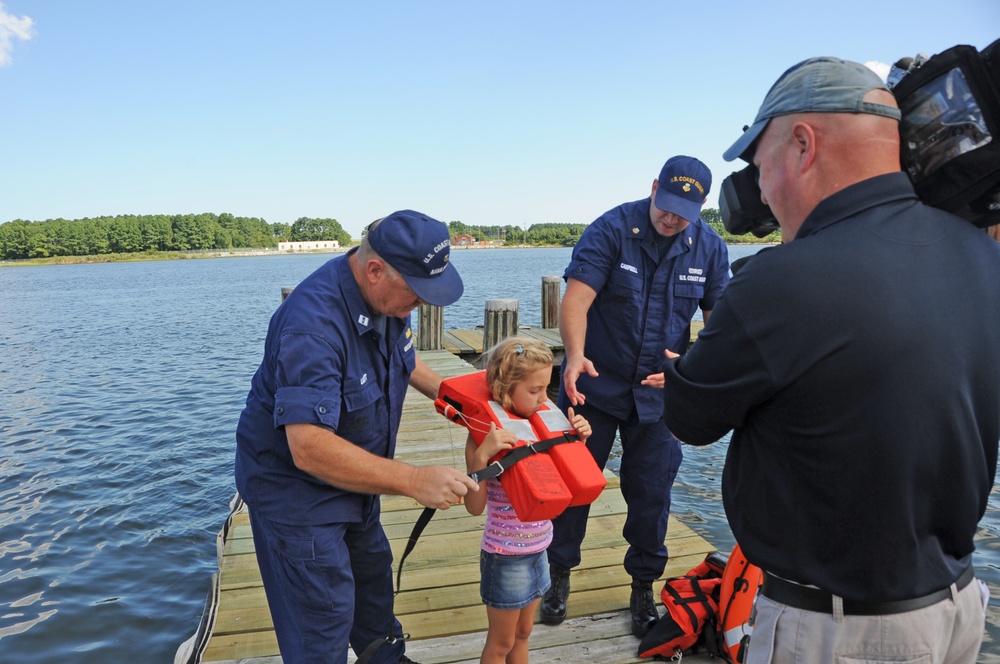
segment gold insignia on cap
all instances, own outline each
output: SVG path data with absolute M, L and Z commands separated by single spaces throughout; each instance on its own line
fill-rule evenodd
M 682 187 L 682 190 L 686 193 L 691 191 L 691 186 L 689 183 L 685 183 Z

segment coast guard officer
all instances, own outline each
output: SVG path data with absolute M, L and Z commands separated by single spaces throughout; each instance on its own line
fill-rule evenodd
M 672 484 L 682 459 L 680 444 L 663 423 L 662 364 L 664 348 L 683 354 L 690 342 L 690 322 L 699 306 L 706 322 L 729 276 L 728 251 L 722 239 L 699 217 L 711 185 L 711 172 L 699 159 L 680 155 L 667 160 L 648 198 L 620 205 L 601 216 L 586 229 L 575 248 L 564 276 L 567 282 L 561 309 L 560 330 L 566 347 L 558 405 L 564 410 L 571 406 L 590 421 L 594 433 L 586 443 L 599 466 L 605 467 L 617 432 L 622 439 L 621 488 L 629 509 L 623 533 L 629 545 L 623 564 L 633 580 L 630 604 L 633 634 L 641 638 L 658 620 L 651 583 L 662 575 L 668 556 L 665 540 Z M 554 520 L 554 539 L 548 550 L 552 585 L 543 601 L 541 615 L 546 624 L 559 624 L 566 618 L 570 568 L 579 564 L 590 506 L 571 507 Z
M 477 485 L 462 472 L 445 466 L 415 467 L 392 460 L 404 397 L 410 383 L 429 398 L 435 398 L 442 379 L 416 356 L 409 315 L 420 302 L 441 306 L 453 303 L 463 294 L 463 281 L 449 261 L 449 237 L 446 225 L 418 212 L 402 210 L 372 224 L 360 246 L 326 263 L 301 282 L 276 311 L 269 325 L 262 362 L 254 378 L 237 429 L 235 484 L 249 509 L 256 552 L 283 661 L 287 664 L 302 662 L 346 663 L 348 644 L 358 653 L 377 640 L 390 641 L 376 651 L 372 664 L 407 663 L 402 640 L 402 627 L 394 617 L 390 546 L 380 524 L 380 494 L 406 495 L 427 506 L 446 510 Z

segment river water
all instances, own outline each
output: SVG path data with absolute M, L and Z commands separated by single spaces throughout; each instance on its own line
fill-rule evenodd
M 234 490 L 232 470 L 235 425 L 262 350 L 268 319 L 279 302 L 281 286 L 293 286 L 330 257 L 330 253 L 149 262 L 10 267 L 0 270 L 0 662 L 172 662 L 177 647 L 196 630 L 216 564 L 215 537 L 225 520 Z M 444 311 L 445 328 L 470 328 L 482 323 L 486 298 L 519 298 L 521 325 L 540 325 L 541 276 L 563 273 L 570 249 L 455 250 L 451 257 L 467 284 L 464 299 Z M 724 551 L 733 546 L 718 493 L 726 443 L 688 449 L 675 489 L 674 513 Z M 1000 598 L 1000 503 L 995 492 L 979 531 L 976 571 Z M 1000 662 L 1000 600 L 992 601 L 982 661 Z M 735 245 L 729 248 L 733 259 L 758 249 Z

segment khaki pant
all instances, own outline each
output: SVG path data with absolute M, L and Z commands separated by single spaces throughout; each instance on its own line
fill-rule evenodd
M 895 664 L 975 664 L 985 629 L 985 603 L 989 593 L 974 579 L 959 593 L 953 584 L 953 597 L 924 608 L 899 614 L 872 616 L 846 615 L 837 623 L 833 615 L 796 609 L 759 595 L 756 601 L 756 618 L 747 655 L 747 664 L 875 664 L 885 662 Z

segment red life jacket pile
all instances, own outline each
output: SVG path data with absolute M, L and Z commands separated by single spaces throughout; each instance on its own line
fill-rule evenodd
M 750 619 L 757 590 L 764 580 L 761 570 L 748 562 L 737 544 L 729 558 L 715 551 L 684 575 L 666 580 L 661 596 L 666 613 L 641 641 L 638 651 L 640 657 L 674 658 L 685 652 L 702 648 L 709 654 L 734 664 L 740 664 L 744 661 L 752 630 Z

